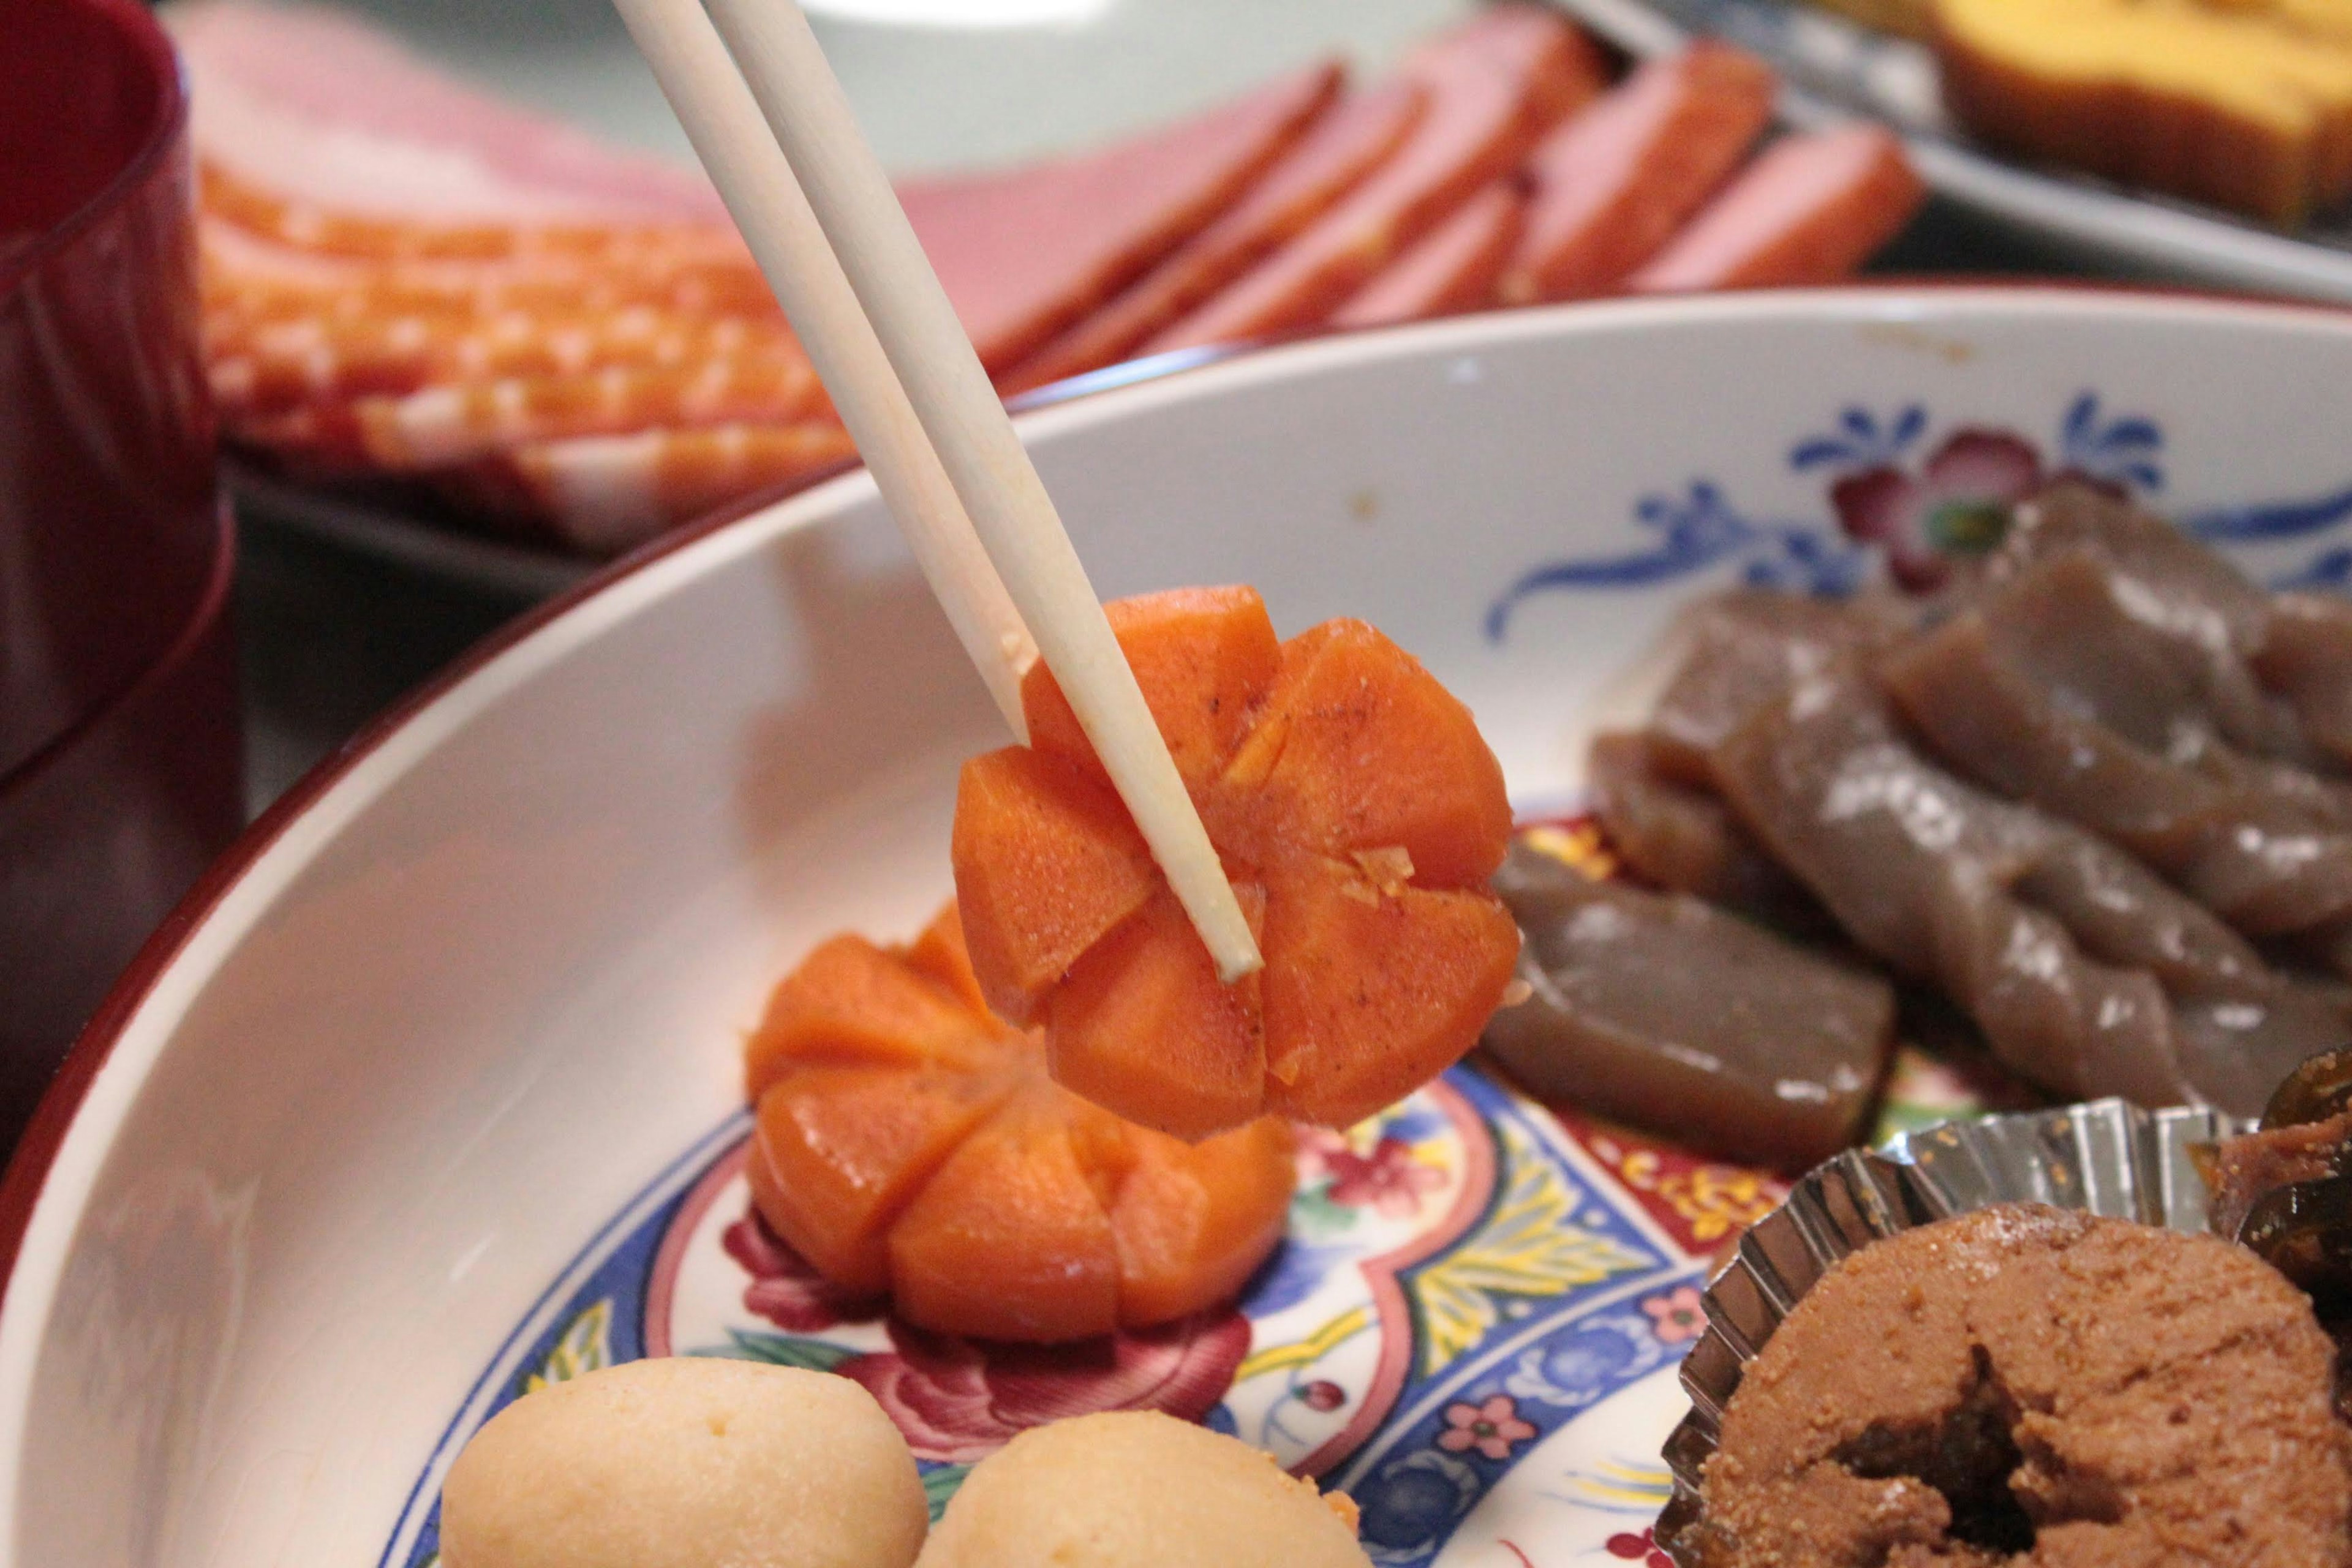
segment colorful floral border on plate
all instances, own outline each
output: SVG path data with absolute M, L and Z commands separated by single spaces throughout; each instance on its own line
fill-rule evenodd
M 451 1458 L 484 1419 L 536 1385 L 635 1357 L 677 1353 L 737 1356 L 839 1372 L 872 1390 L 915 1446 L 937 1509 L 973 1462 L 1027 1426 L 1094 1409 L 1160 1408 L 1237 1435 L 1358 1499 L 1366 1549 L 1381 1564 L 1528 1563 L 1537 1540 L 1544 1563 L 1649 1560 L 1648 1530 L 1670 1488 L 1656 1451 L 1684 1407 L 1675 1369 L 1703 1326 L 1697 1297 L 1709 1258 L 1780 1197 L 1779 1184 L 1555 1115 L 1465 1067 L 1372 1121 L 1304 1140 L 1287 1240 L 1232 1309 L 1080 1347 L 1042 1352 L 931 1335 L 836 1299 L 751 1217 L 742 1171 L 747 1123 L 732 1119 L 656 1180 L 586 1247 L 491 1363 L 425 1468 L 383 1559 L 383 1568 L 427 1568 L 437 1560 L 436 1489 Z

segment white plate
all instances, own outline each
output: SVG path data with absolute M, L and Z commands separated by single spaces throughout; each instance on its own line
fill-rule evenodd
M 138 963 L 76 1055 L 0 1193 L 0 1245 L 23 1229 L 0 1320 L 0 1568 L 404 1568 L 427 1560 L 436 1468 L 483 1413 L 527 1380 L 646 1348 L 695 1349 L 761 1329 L 723 1243 L 740 1033 L 783 968 L 828 931 L 911 931 L 949 889 L 945 831 L 958 761 L 1002 733 L 861 476 L 850 476 L 630 564 L 520 628 L 299 787 L 254 829 Z M 1101 591 L 1225 579 L 1257 583 L 1285 630 L 1345 612 L 1380 623 L 1471 703 L 1524 806 L 1556 805 L 1576 788 L 1581 738 L 1612 677 L 1690 595 L 1740 578 L 1833 587 L 1872 569 L 1825 500 L 1837 477 L 1878 466 L 1917 476 L 1958 429 L 2006 426 L 2021 473 L 2078 466 L 2153 494 L 2267 579 L 2341 583 L 2352 563 L 2352 458 L 2331 389 L 2352 384 L 2352 316 L 2325 310 L 2054 290 L 1861 290 L 1581 307 L 1462 320 L 1270 351 L 1035 413 L 1022 423 Z M 1215 1401 L 1205 1413 L 1350 1487 L 1384 1564 L 1638 1563 L 1696 1275 L 1724 1224 L 1763 1201 L 1755 1184 L 1580 1132 L 1459 1075 L 1349 1144 L 1320 1147 L 1297 1238 L 1339 1248 L 1261 1283 L 1249 1306 L 1252 1363 L 1203 1362 L 1235 1329 L 1166 1353 Z M 886 1354 L 866 1327 L 833 1325 L 788 1354 Z M 957 1363 L 966 1408 L 1006 1409 L 990 1366 Z
M 2115 187 L 2094 179 L 2013 164 L 1973 147 L 1942 112 L 1931 52 L 1916 43 L 1874 32 L 1797 0 L 1549 0 L 1638 56 L 1668 52 L 1695 32 L 1721 35 L 1769 58 L 1783 74 L 1782 115 L 1807 127 L 1864 114 L 1903 131 L 1921 174 L 1937 192 L 1983 216 L 2052 243 L 2088 269 L 2333 301 L 2352 301 L 2352 223 L 2339 214 L 2298 236 L 2286 236 L 2213 208 Z

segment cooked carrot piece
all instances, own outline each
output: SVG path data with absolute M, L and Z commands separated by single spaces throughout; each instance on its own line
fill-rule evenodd
M 1255 975 L 1230 987 L 1220 984 L 1213 963 L 1172 894 L 1162 887 L 1140 912 L 1087 953 L 1049 1003 L 1048 1064 L 1055 1080 L 1095 1102 L 1116 1106 L 1140 1099 L 1151 1105 L 1150 1125 L 1181 1138 L 1201 1138 L 1258 1116 L 1264 1095 L 1265 1057 L 1258 1019 L 1258 986 Z M 1263 922 L 1264 895 L 1245 882 L 1235 889 L 1255 928 Z
M 1351 864 L 1311 859 L 1289 864 L 1269 880 L 1263 984 L 1268 1110 L 1317 1123 L 1344 1127 L 1398 1100 L 1458 1059 L 1475 1041 L 1513 973 L 1520 939 L 1509 913 L 1486 891 L 1390 887 Z
M 1045 991 L 1059 982 L 1082 953 L 1144 903 L 1157 875 L 1147 847 L 1109 786 L 1067 759 L 1015 746 L 974 758 L 962 768 L 950 850 L 971 958 L 991 1007 L 1001 1016 L 1020 1024 L 1034 1019 Z
M 1098 885 L 1087 858 L 1066 847 L 1079 808 L 1032 806 L 1045 789 L 1075 790 L 1055 768 L 1096 767 L 1056 687 L 1034 673 L 1024 690 L 1033 740 L 967 763 L 954 828 L 957 877 L 972 963 L 984 993 L 1003 1015 L 1045 1023 L 1047 1062 L 1056 1080 L 1123 1118 L 1186 1139 L 1200 1139 L 1271 1109 L 1339 1125 L 1408 1091 L 1469 1049 L 1507 981 L 1517 944 L 1514 924 L 1485 885 L 1507 850 L 1511 816 L 1500 770 L 1466 709 L 1397 645 L 1360 621 L 1332 620 L 1276 647 L 1267 681 L 1269 624 L 1255 592 L 1218 588 L 1108 605 L 1125 651 L 1255 925 L 1264 922 L 1264 973 L 1227 988 L 1162 879 L 1132 837 Z M 1121 809 L 1099 784 L 1086 811 Z M 1108 842 L 1107 829 L 1086 816 L 1087 843 Z
M 759 1061 L 756 1127 L 745 1170 L 758 1212 L 829 1280 L 858 1293 L 895 1292 L 901 1316 L 940 1331 L 1035 1341 L 1061 1340 L 1166 1321 L 1229 1297 L 1275 1246 L 1294 1174 L 1289 1131 L 1279 1122 L 1256 1123 L 1195 1147 L 1119 1118 L 1058 1085 L 1048 1076 L 1042 1040 L 989 1015 L 968 962 L 956 906 L 950 904 L 911 944 L 887 952 L 854 937 L 825 942 L 779 988 L 772 1006 L 812 1048 L 774 1050 L 778 1036 L 749 1042 Z M 1174 981 L 1226 996 L 1206 968 L 1173 898 L 1164 888 L 1113 937 L 1182 935 Z M 1170 954 L 1152 950 L 1140 968 L 1143 1005 L 1181 1005 L 1160 998 Z M 1245 1010 L 1248 1092 L 1256 1097 L 1262 1078 L 1254 989 Z M 864 1026 L 845 1015 L 863 1004 L 877 1009 Z
M 1202 1309 L 1235 1294 L 1272 1250 L 1282 1231 L 1295 1182 L 1292 1133 L 1282 1121 L 1266 1118 L 1193 1146 L 1149 1136 L 1133 1140 L 1134 1156 L 1120 1176 L 1110 1215 L 1120 1264 L 1120 1321 L 1130 1327 L 1164 1321 Z
M 989 1008 L 972 966 L 957 906 L 950 901 L 902 954 L 908 969 L 944 987 L 971 1014 L 985 1016 Z
M 1285 644 L 1281 670 L 1257 728 L 1237 754 L 1220 790 L 1238 792 L 1243 803 L 1220 806 L 1240 841 L 1223 847 L 1258 865 L 1272 859 L 1281 846 L 1325 854 L 1400 847 L 1410 858 L 1410 876 L 1423 886 L 1465 887 L 1481 883 L 1499 864 L 1507 846 L 1511 818 L 1499 769 L 1467 710 L 1391 639 L 1360 621 L 1334 619 Z
M 1042 1083 L 980 1127 L 957 1149 L 893 1227 L 887 1249 L 896 1310 L 910 1323 L 980 1337 L 1051 1343 L 1107 1333 L 1118 1323 L 1118 1258 L 1111 1222 L 1076 1153 L 1069 1119 Z
M 761 1169 L 753 1189 L 761 1212 L 772 1227 L 830 1279 L 854 1290 L 877 1294 L 889 1287 L 886 1239 L 889 1224 L 979 1121 L 1001 1104 L 1013 1086 L 1009 1077 L 850 1067 L 811 1067 L 772 1086 L 759 1099 L 753 1163 Z
M 1249 586 L 1172 590 L 1116 601 L 1105 607 L 1114 631 L 1183 777 L 1196 790 L 1216 775 L 1275 678 L 1281 649 L 1261 596 Z M 1100 774 L 1100 764 L 1054 677 L 1040 661 L 1024 679 L 1023 699 L 1033 749 L 1074 758 Z
M 861 937 L 844 933 L 819 946 L 772 994 L 762 1021 L 746 1043 L 747 1097 L 756 1102 L 771 1084 L 794 1066 L 818 1061 L 905 1066 L 977 1062 L 993 1054 L 989 1031 L 954 997 Z

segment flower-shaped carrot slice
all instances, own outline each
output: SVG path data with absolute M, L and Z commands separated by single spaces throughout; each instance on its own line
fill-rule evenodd
M 1224 987 L 1110 787 L 1108 778 L 1049 672 L 1033 668 L 1023 689 L 1032 742 L 976 757 L 963 770 L 952 851 L 972 963 L 989 1004 L 1001 1016 L 1045 1026 L 1051 1071 L 1059 1081 L 1122 1117 L 1192 1139 L 1268 1114 L 1345 1126 L 1408 1092 L 1467 1052 L 1508 982 L 1519 939 L 1510 917 L 1485 886 L 1507 850 L 1510 818 L 1500 770 L 1466 709 L 1395 644 L 1362 622 L 1335 619 L 1282 644 L 1254 589 L 1232 587 L 1159 593 L 1107 606 L 1128 660 L 1261 941 L 1263 973 Z
M 831 1280 L 862 1293 L 891 1292 L 900 1316 L 925 1328 L 991 1338 L 1055 1342 L 1170 1321 L 1231 1297 L 1278 1241 L 1295 1175 L 1288 1126 L 1266 1118 L 1196 1146 L 1122 1121 L 1051 1081 L 1040 1039 L 989 1015 L 952 904 L 905 951 L 886 951 L 852 935 L 824 942 L 780 984 L 746 1048 L 747 1084 L 758 1111 L 747 1171 L 757 1207 L 772 1226 Z

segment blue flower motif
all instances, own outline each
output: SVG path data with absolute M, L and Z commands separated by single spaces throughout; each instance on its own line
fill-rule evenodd
M 1578 1408 L 1593 1403 L 1655 1369 L 1667 1356 L 1643 1316 L 1630 1314 L 1584 1320 L 1567 1326 L 1518 1356 L 1503 1386 L 1517 1397 L 1564 1408 Z
M 1371 1481 L 1356 1490 L 1360 1513 L 1359 1535 L 1370 1556 L 1384 1563 L 1409 1563 L 1426 1556 L 1455 1521 L 1466 1512 L 1480 1489 L 1476 1475 L 1467 1464 L 1428 1447 L 1383 1466 Z
M 1840 413 L 1837 431 L 1803 439 L 1789 453 L 1790 467 L 1800 472 L 1817 468 L 1858 468 L 1887 465 L 1897 461 L 1926 430 L 1927 420 L 1924 406 L 1915 403 L 1902 407 L 1882 426 L 1869 412 L 1852 405 Z
M 2152 419 L 2133 415 L 2105 421 L 2097 394 L 2085 390 L 2074 400 L 2061 425 L 2060 453 L 2063 468 L 2124 487 L 2153 491 L 2163 489 L 2163 475 L 2157 463 L 2163 445 L 2162 432 Z

